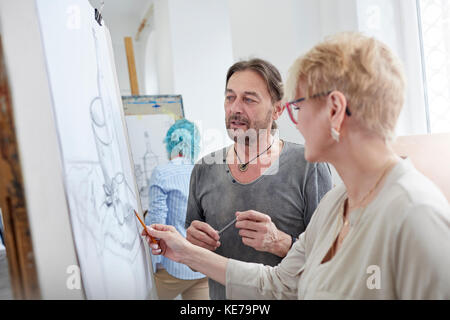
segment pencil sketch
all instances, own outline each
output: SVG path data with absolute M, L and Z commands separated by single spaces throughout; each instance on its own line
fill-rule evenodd
M 148 191 L 149 183 L 153 169 L 160 163 L 159 157 L 154 153 L 151 147 L 150 136 L 148 131 L 144 131 L 144 138 L 146 147 L 144 155 L 139 159 L 141 163 L 135 163 L 135 172 L 136 178 L 142 205 L 144 210 L 148 209 L 149 200 Z
M 135 173 L 141 201 L 142 207 L 144 211 L 149 209 L 149 189 L 151 176 L 154 168 L 158 165 L 168 163 L 168 158 L 167 153 L 163 142 L 166 132 L 175 121 L 173 118 L 167 115 L 158 115 L 147 115 L 127 116 L 126 120 L 135 169 Z
M 138 208 L 132 164 L 127 145 L 122 111 L 114 80 L 115 75 L 112 71 L 112 56 L 107 40 L 108 34 L 104 27 L 98 25 L 92 17 L 90 4 L 80 5 L 86 24 L 76 31 L 64 32 L 64 28 L 58 28 L 57 9 L 46 0 L 38 3 L 43 32 L 43 38 L 54 102 L 55 113 L 62 152 L 65 175 L 65 184 L 75 243 L 82 276 L 84 290 L 88 299 L 145 299 L 152 295 L 151 269 L 144 243 L 140 235 L 141 228 L 133 212 Z M 75 58 L 77 45 L 87 52 L 82 58 Z M 76 91 L 80 98 L 74 101 L 68 97 Z

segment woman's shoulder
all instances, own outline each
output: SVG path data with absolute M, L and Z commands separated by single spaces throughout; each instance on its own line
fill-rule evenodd
M 436 211 L 448 212 L 450 208 L 449 204 L 442 192 L 432 181 L 417 170 L 409 159 L 401 161 L 396 167 L 392 179 L 389 184 L 387 194 L 398 203 L 403 205 L 408 208 L 421 207 L 428 207 Z
M 376 209 L 380 214 L 386 226 L 398 230 L 402 227 L 416 225 L 417 228 L 421 228 L 421 225 L 426 225 L 429 221 L 433 221 L 450 225 L 450 205 L 439 188 L 429 179 L 417 170 L 409 160 L 403 160 L 395 169 L 383 192 L 378 199 Z

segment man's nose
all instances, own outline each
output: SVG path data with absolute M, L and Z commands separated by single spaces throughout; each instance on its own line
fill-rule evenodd
M 230 111 L 234 114 L 238 113 L 242 113 L 244 107 L 241 99 L 238 98 L 233 101 L 233 102 L 230 106 Z

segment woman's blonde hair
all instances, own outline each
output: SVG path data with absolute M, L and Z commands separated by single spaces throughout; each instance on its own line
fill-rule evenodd
M 286 93 L 285 100 L 294 100 L 300 80 L 304 81 L 307 87 L 306 97 L 336 89 L 344 94 L 348 102 L 348 107 L 351 113 L 364 127 L 388 140 L 392 140 L 395 134 L 395 128 L 397 120 L 404 103 L 405 95 L 405 78 L 400 61 L 385 44 L 373 38 L 354 32 L 348 32 L 335 35 L 318 44 L 305 54 L 297 59 L 290 69 L 286 87 Z

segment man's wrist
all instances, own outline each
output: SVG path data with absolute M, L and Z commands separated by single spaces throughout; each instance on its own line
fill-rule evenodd
M 274 245 L 274 250 L 273 248 L 272 253 L 278 256 L 283 258 L 286 256 L 292 245 L 293 238 L 290 235 L 278 230 L 278 241 L 276 241 Z

